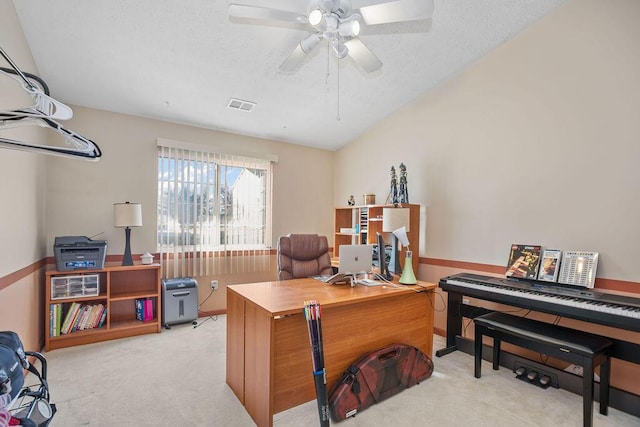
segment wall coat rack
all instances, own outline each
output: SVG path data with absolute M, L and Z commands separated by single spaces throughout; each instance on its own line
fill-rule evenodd
M 0 130 L 24 126 L 39 126 L 51 130 L 63 138 L 63 144 L 55 145 L 48 143 L 34 143 L 15 140 L 0 136 L 0 147 L 26 151 L 33 151 L 53 155 L 96 161 L 103 155 L 96 143 L 62 126 L 55 120 L 68 120 L 72 118 L 73 112 L 71 108 L 49 96 L 49 89 L 44 80 L 33 74 L 22 72 L 0 46 L 0 54 L 10 66 L 10 68 L 0 67 L 0 76 L 5 76 L 17 81 L 22 87 L 35 101 L 35 105 L 8 111 L 0 111 Z

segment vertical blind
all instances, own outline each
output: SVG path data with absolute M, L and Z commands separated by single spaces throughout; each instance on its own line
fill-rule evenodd
M 164 277 L 207 276 L 217 274 L 266 271 L 270 266 L 269 258 L 271 243 L 271 202 L 272 166 L 269 160 L 168 146 L 158 144 L 158 249 Z

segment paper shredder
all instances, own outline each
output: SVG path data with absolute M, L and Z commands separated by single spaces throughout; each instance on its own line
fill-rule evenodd
M 193 278 L 184 278 L 162 279 L 162 325 L 168 329 L 170 325 L 188 322 L 196 322 L 198 315 L 198 294 L 197 281 Z

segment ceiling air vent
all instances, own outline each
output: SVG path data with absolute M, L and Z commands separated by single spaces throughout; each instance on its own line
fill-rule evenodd
M 251 112 L 254 107 L 257 103 L 242 100 L 233 98 L 231 98 L 228 104 L 228 108 L 247 112 Z

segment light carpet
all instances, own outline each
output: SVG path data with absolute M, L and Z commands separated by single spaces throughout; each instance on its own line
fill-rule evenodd
M 50 426 L 219 426 L 242 427 L 255 425 L 225 381 L 226 317 L 218 316 L 216 320 L 202 318 L 197 329 L 188 324 L 177 325 L 160 333 L 56 350 L 46 353 L 51 400 L 59 409 Z M 542 389 L 517 380 L 509 369 L 492 370 L 489 362 L 484 362 L 482 379 L 473 378 L 473 357 L 458 351 L 441 358 L 434 357 L 435 371 L 431 378 L 342 422 L 333 424 L 345 427 L 396 426 L 471 426 L 475 427 L 548 426 L 582 426 L 582 396 L 560 389 Z M 319 424 L 316 403 L 312 401 L 275 415 L 273 424 L 278 427 L 314 426 Z M 640 426 L 640 419 L 612 408 L 607 416 L 600 415 L 594 403 L 594 426 Z M 434 350 L 444 347 L 444 338 L 435 335 Z

